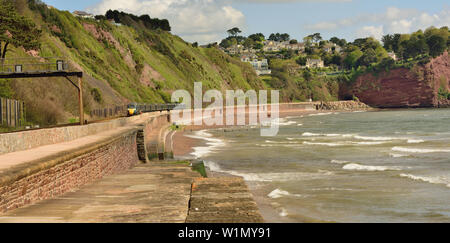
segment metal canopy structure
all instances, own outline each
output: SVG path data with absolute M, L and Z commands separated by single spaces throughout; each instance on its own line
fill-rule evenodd
M 39 57 L 35 58 L 22 58 L 4 59 L 0 59 L 0 79 L 29 78 L 56 77 L 64 77 L 78 90 L 79 102 L 79 110 L 80 126 L 85 124 L 84 118 L 83 99 L 83 93 L 82 89 L 83 81 L 83 73 L 70 68 L 69 62 L 65 59 L 60 57 Z M 78 77 L 78 84 L 74 83 L 69 77 Z

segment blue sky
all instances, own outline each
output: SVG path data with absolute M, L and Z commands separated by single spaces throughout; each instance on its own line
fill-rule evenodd
M 390 33 L 407 33 L 433 25 L 437 27 L 450 26 L 450 3 L 445 0 L 430 0 L 426 1 L 410 0 L 317 0 L 219 0 L 79 0 L 75 1 L 59 0 L 43 0 L 48 4 L 63 10 L 86 10 L 97 14 L 104 13 L 108 8 L 117 9 L 138 14 L 149 14 L 153 17 L 166 18 L 171 22 L 174 32 L 189 41 L 204 43 L 216 41 L 226 36 L 226 30 L 236 26 L 244 30 L 245 35 L 261 32 L 267 35 L 274 32 L 288 32 L 293 38 L 300 39 L 309 34 L 319 32 L 327 39 L 336 36 L 350 40 L 362 37 L 373 36 L 379 39 L 382 35 Z

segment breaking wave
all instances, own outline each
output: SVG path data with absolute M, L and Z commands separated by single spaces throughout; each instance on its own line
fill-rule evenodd
M 198 131 L 193 135 L 186 135 L 186 137 L 194 138 L 195 139 L 199 139 L 207 141 L 206 145 L 208 145 L 209 146 L 195 147 L 193 148 L 194 152 L 191 153 L 196 159 L 204 157 L 207 155 L 212 153 L 220 147 L 222 147 L 226 145 L 225 141 L 221 139 L 214 138 L 213 139 L 211 134 L 206 132 L 205 130 L 201 130 L 203 131 Z
M 450 153 L 450 150 L 438 149 L 432 149 L 414 148 L 396 147 L 392 148 L 393 151 L 401 152 L 414 153 L 437 153 L 441 152 L 446 153 Z
M 245 181 L 256 182 L 272 182 L 276 181 L 277 182 L 298 181 L 316 179 L 322 179 L 335 174 L 329 171 L 320 171 L 315 173 L 301 172 L 291 172 L 269 173 L 247 173 L 239 172 L 231 170 L 225 170 L 220 167 L 217 163 L 209 161 L 205 161 L 205 165 L 212 171 L 231 174 L 231 175 L 236 176 L 243 177 Z
M 343 167 L 344 170 L 355 171 L 368 171 L 372 172 L 381 171 L 398 171 L 403 169 L 401 167 L 389 166 L 372 166 L 362 165 L 354 163 L 350 163 L 352 164 L 348 164 Z
M 401 174 L 400 177 L 411 179 L 415 181 L 420 181 L 429 183 L 434 184 L 441 184 L 445 185 L 450 188 L 450 179 L 445 177 L 433 177 L 417 176 L 409 174 Z
M 284 197 L 305 197 L 299 194 L 292 194 L 286 191 L 279 189 L 277 189 L 268 194 L 268 197 L 274 199 L 278 199 Z

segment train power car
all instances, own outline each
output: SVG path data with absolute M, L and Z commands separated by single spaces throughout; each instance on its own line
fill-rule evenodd
M 133 116 L 138 115 L 142 113 L 138 104 L 134 103 L 127 105 L 127 116 Z

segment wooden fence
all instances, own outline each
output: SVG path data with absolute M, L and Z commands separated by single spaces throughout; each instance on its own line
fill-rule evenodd
M 0 114 L 1 126 L 12 127 L 20 127 L 24 125 L 25 123 L 25 103 L 21 101 L 4 98 L 0 98 Z

